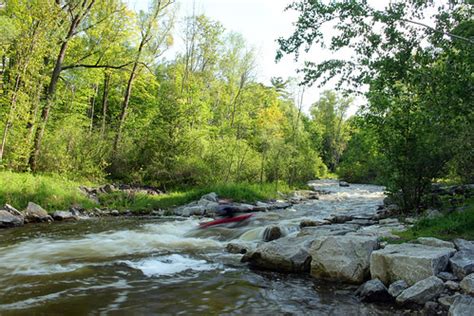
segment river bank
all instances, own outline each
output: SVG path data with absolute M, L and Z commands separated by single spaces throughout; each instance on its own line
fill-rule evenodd
M 412 313 L 421 308 L 399 302 L 387 295 L 379 284 L 383 294 L 372 296 L 362 289 L 356 293 L 359 284 L 371 277 L 372 271 L 388 288 L 395 279 L 407 278 L 407 285 L 416 285 L 417 279 L 399 275 L 389 265 L 391 259 L 384 257 L 385 251 L 402 246 L 386 244 L 387 239 L 397 239 L 397 231 L 404 231 L 413 224 L 394 217 L 389 206 L 383 207 L 383 187 L 359 185 L 341 187 L 337 181 L 314 181 L 311 190 L 293 194 L 288 200 L 273 203 L 287 203 L 284 208 L 264 208 L 263 201 L 252 206 L 261 208 L 249 225 L 238 229 L 216 228 L 202 230 L 196 229 L 201 217 L 211 214 L 194 214 L 203 209 L 213 209 L 215 195 L 207 196 L 175 210 L 178 217 L 155 216 L 143 218 L 125 217 L 96 217 L 81 221 L 31 225 L 18 229 L 1 231 L 0 256 L 3 279 L 1 291 L 5 301 L 0 304 L 0 311 L 37 311 L 40 301 L 42 310 L 58 311 L 70 304 L 87 300 L 95 302 L 89 311 L 101 309 L 132 312 L 139 305 L 148 305 L 148 301 L 140 301 L 138 292 L 145 291 L 167 297 L 162 291 L 166 288 L 177 296 L 185 295 L 196 299 L 174 298 L 182 304 L 182 311 L 219 313 L 243 311 L 253 312 L 268 311 L 307 314 L 317 311 L 328 314 L 357 312 L 371 315 Z M 447 313 L 446 304 L 454 304 L 456 292 L 465 300 L 459 277 L 446 274 L 442 270 L 451 269 L 451 260 L 457 249 L 450 246 L 434 250 L 423 244 L 402 244 L 406 247 L 416 249 L 416 254 L 406 249 L 398 252 L 405 255 L 402 271 L 421 271 L 417 278 L 428 276 L 425 266 L 437 262 L 447 263 L 430 272 L 438 278 L 449 276 L 435 297 L 428 298 L 428 307 L 436 313 Z M 165 302 L 140 307 L 142 311 L 178 311 Z M 91 297 L 92 288 L 101 287 L 102 303 Z M 210 293 L 191 293 L 182 288 L 197 283 L 199 290 Z M 432 259 L 420 259 L 421 248 L 431 250 Z M 48 284 L 54 283 L 53 289 L 35 283 L 35 277 Z M 374 297 L 384 297 L 383 301 L 373 305 L 362 301 L 374 301 Z M 78 278 L 89 277 L 88 284 L 78 285 Z M 29 296 L 31 286 L 36 289 L 34 297 Z M 217 294 L 222 288 L 228 297 Z M 383 270 L 375 268 L 382 261 Z M 213 284 L 210 289 L 204 290 L 209 283 Z M 239 204 L 246 208 L 251 204 Z M 110 283 L 113 279 L 121 284 Z M 12 284 L 24 284 L 19 287 Z

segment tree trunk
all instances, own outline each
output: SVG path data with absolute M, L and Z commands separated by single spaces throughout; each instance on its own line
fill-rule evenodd
M 104 86 L 103 90 L 102 107 L 102 121 L 101 134 L 103 139 L 105 136 L 106 122 L 108 106 L 108 98 L 110 81 L 110 77 L 111 77 L 110 73 L 106 72 L 104 72 Z

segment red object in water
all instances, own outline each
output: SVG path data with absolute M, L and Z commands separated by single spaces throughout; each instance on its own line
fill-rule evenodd
M 200 223 L 200 228 L 205 228 L 217 225 L 224 224 L 239 222 L 246 220 L 253 216 L 255 214 L 246 214 L 242 215 L 228 218 L 224 218 L 213 220 L 214 221 Z

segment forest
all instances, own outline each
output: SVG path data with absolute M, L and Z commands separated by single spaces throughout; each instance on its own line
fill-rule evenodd
M 198 14 L 177 20 L 177 6 L 173 0 L 152 0 L 147 11 L 136 12 L 121 0 L 7 0 L 0 3 L 0 171 L 41 174 L 57 174 L 70 179 L 150 185 L 165 190 L 194 187 L 219 183 L 285 183 L 294 187 L 308 180 L 332 176 L 351 182 L 384 184 L 398 199 L 403 209 L 426 207 L 426 197 L 434 181 L 474 183 L 474 117 L 473 90 L 474 28 L 472 5 L 462 1 L 398 1 L 383 9 L 374 9 L 365 1 L 336 1 L 328 3 L 309 0 L 296 1 L 287 8 L 299 14 L 293 35 L 278 39 L 279 50 L 267 58 L 300 57 L 300 53 L 321 45 L 335 52 L 348 47 L 354 51 L 350 60 L 307 60 L 302 71 L 304 79 L 274 77 L 268 85 L 257 80 L 258 55 L 241 35 L 226 29 L 223 23 Z M 322 84 L 337 79 L 337 89 L 324 91 L 307 112 L 303 110 L 302 100 L 305 86 Z M 365 105 L 350 118 L 346 112 L 356 96 L 364 95 Z M 183 42 L 182 49 L 172 59 L 164 57 L 179 37 Z M 338 31 L 329 37 L 319 28 L 326 23 Z M 428 23 L 422 20 L 430 14 Z

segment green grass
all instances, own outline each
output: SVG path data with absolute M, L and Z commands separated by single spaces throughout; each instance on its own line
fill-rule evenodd
M 258 184 L 239 183 L 235 184 L 229 184 L 218 184 L 200 188 L 196 188 L 183 191 L 171 192 L 166 194 L 153 196 L 142 194 L 129 195 L 119 192 L 108 194 L 104 194 L 100 196 L 100 201 L 103 206 L 112 209 L 138 211 L 145 211 L 157 209 L 167 209 L 185 204 L 199 199 L 203 195 L 214 191 L 221 198 L 226 198 L 231 199 L 236 202 L 246 202 L 250 203 L 258 201 L 263 201 L 271 199 L 278 198 L 278 192 L 287 193 L 291 191 L 289 187 L 285 184 L 279 182 L 278 189 L 274 183 Z
M 455 211 L 433 219 L 424 218 L 415 223 L 413 227 L 404 232 L 396 233 L 399 236 L 406 241 L 415 239 L 419 237 L 434 237 L 445 240 L 451 240 L 457 238 L 461 238 L 470 240 L 474 240 L 474 198 L 469 198 L 465 203 L 464 208 L 461 212 Z
M 80 183 L 64 179 L 57 175 L 34 175 L 27 173 L 16 173 L 5 171 L 0 171 L 0 205 L 7 203 L 20 210 L 24 209 L 30 201 L 38 204 L 50 212 L 57 210 L 63 210 L 68 209 L 74 205 L 80 205 L 86 208 L 91 208 L 97 205 L 79 191 Z M 83 184 L 88 185 L 88 183 Z
M 197 200 L 203 195 L 212 192 L 216 192 L 220 198 L 228 198 L 238 202 L 247 202 L 251 203 L 259 200 L 263 201 L 279 197 L 277 191 L 287 193 L 291 191 L 287 185 L 280 182 L 277 187 L 275 183 L 257 184 L 240 183 L 236 184 L 220 184 L 199 188 L 190 189 L 154 196 L 142 194 L 135 194 L 129 195 L 122 192 L 117 192 L 110 194 L 104 194 L 99 197 L 100 205 L 96 204 L 88 198 L 78 189 L 80 185 L 97 186 L 97 184 L 83 183 L 68 180 L 56 175 L 34 175 L 27 173 L 16 173 L 5 171 L 0 171 L 0 205 L 7 203 L 20 210 L 24 209 L 30 201 L 38 204 L 50 212 L 69 209 L 72 205 L 79 205 L 87 209 L 98 207 L 112 209 L 138 211 L 149 211 L 159 209 L 168 209 Z

